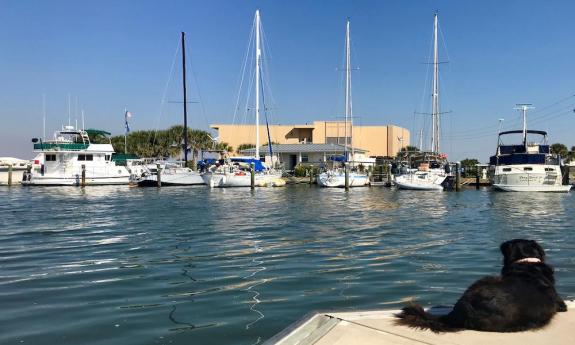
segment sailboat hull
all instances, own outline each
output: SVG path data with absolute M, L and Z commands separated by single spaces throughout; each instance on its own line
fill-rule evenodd
M 162 172 L 160 178 L 162 186 L 183 186 L 200 185 L 204 185 L 204 181 L 199 173 L 188 169 L 176 169 L 172 172 L 171 169 L 167 169 Z M 150 186 L 157 186 L 157 174 L 151 174 L 137 181 L 138 185 L 143 187 Z
M 322 173 L 317 176 L 317 182 L 319 186 L 324 187 L 345 187 L 345 173 Z M 358 173 L 350 172 L 348 180 L 349 187 L 361 187 L 369 185 L 369 179 L 367 175 Z
M 205 184 L 213 188 L 238 187 L 251 187 L 251 175 L 248 173 L 217 173 L 209 172 L 202 175 Z M 254 186 L 262 187 L 275 186 L 285 186 L 285 181 L 281 178 L 281 174 L 275 174 L 255 174 L 254 179 Z

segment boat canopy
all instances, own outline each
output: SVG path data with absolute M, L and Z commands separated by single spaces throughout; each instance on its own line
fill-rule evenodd
M 347 161 L 345 156 L 343 155 L 332 155 L 328 157 L 329 162 L 330 161 L 339 162 L 345 162 Z
M 490 156 L 490 165 L 509 165 L 532 164 L 546 164 L 546 155 L 544 154 L 513 153 L 515 154 L 495 156 Z
M 243 163 L 250 164 L 254 163 L 254 167 L 256 172 L 260 172 L 266 170 L 266 169 L 261 161 L 257 159 L 253 158 L 246 158 L 232 157 L 231 160 L 233 162 Z
M 523 130 L 512 130 L 510 131 L 499 132 L 499 136 L 509 134 L 523 134 Z M 529 134 L 539 134 L 544 136 L 548 135 L 546 131 L 534 130 L 526 130 L 526 133 Z
M 85 132 L 90 136 L 96 135 L 109 136 L 111 135 L 111 133 L 103 130 L 91 129 L 86 129 Z

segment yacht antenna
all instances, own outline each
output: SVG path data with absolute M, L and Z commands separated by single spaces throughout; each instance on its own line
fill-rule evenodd
M 43 102 L 43 140 L 45 140 L 46 136 L 46 96 L 44 93 L 42 98 Z
M 530 105 L 532 104 L 516 104 L 515 110 L 520 110 L 522 111 L 523 121 L 523 142 L 524 146 L 527 146 L 527 129 L 526 114 L 528 109 L 532 109 L 535 108 Z

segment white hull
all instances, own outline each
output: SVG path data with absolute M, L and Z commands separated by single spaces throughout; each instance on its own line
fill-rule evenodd
M 24 185 L 47 186 L 77 186 L 81 185 L 81 177 L 77 176 L 69 177 L 45 176 L 34 176 L 29 180 L 20 182 Z M 85 185 L 125 185 L 129 183 L 130 179 L 130 175 L 122 175 L 124 176 L 106 177 L 85 177 Z
M 172 172 L 168 169 L 162 172 L 160 177 L 162 186 L 176 185 L 180 186 L 191 185 L 204 185 L 204 181 L 199 173 L 188 169 L 185 168 L 181 169 L 174 169 Z M 137 181 L 139 185 L 157 185 L 157 174 L 152 174 L 141 179 Z
M 418 171 L 418 172 L 397 176 L 395 179 L 395 183 L 399 189 L 420 190 L 433 190 L 442 191 L 443 189 L 442 183 L 446 180 L 446 176 L 437 175 L 433 173 L 427 172 Z
M 560 166 L 547 164 L 543 165 L 527 164 L 522 165 L 506 165 L 492 166 L 492 171 L 493 175 L 492 180 L 493 187 L 501 191 L 518 192 L 567 192 L 571 189 L 571 185 L 562 185 L 562 176 Z M 525 171 L 530 168 L 529 172 Z
M 238 187 L 251 187 L 251 175 L 248 173 L 236 173 L 232 172 L 222 173 L 207 172 L 202 175 L 205 184 L 213 188 Z M 254 184 L 259 187 L 278 186 L 284 186 L 286 182 L 282 179 L 280 174 L 266 174 L 256 173 L 254 177 L 255 179 Z
M 511 185 L 493 184 L 493 187 L 499 190 L 509 192 L 569 192 L 572 186 L 570 185 Z
M 12 170 L 12 183 L 13 185 L 18 184 L 20 184 L 22 179 L 23 174 L 27 169 L 28 168 L 17 167 L 13 167 Z M 9 172 L 9 168 L 7 167 L 0 167 L 0 185 L 7 185 L 8 183 Z
M 341 172 L 325 172 L 327 173 L 322 173 L 317 176 L 317 182 L 319 186 L 324 187 L 345 187 L 345 173 Z M 367 186 L 369 183 L 369 179 L 367 175 L 353 172 L 350 172 L 348 179 L 349 187 L 358 187 Z

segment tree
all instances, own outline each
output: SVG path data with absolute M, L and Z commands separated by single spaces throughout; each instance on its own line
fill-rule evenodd
M 567 158 L 569 154 L 569 151 L 566 145 L 559 143 L 555 143 L 550 146 L 550 150 L 552 154 L 560 155 L 561 156 Z
M 214 148 L 215 150 L 222 151 L 229 153 L 233 152 L 234 151 L 232 146 L 225 142 L 215 143 Z
M 243 150 L 253 148 L 255 148 L 255 144 L 247 143 L 243 143 L 245 144 L 240 144 L 237 149 L 236 152 L 239 153 Z
M 477 168 L 477 164 L 479 164 L 479 160 L 472 158 L 468 158 L 464 159 L 460 162 L 464 172 L 464 177 L 474 176 L 475 173 Z
M 402 147 L 399 152 L 395 155 L 398 156 L 407 157 L 411 156 L 420 152 L 419 148 L 415 146 L 407 145 L 409 146 Z

